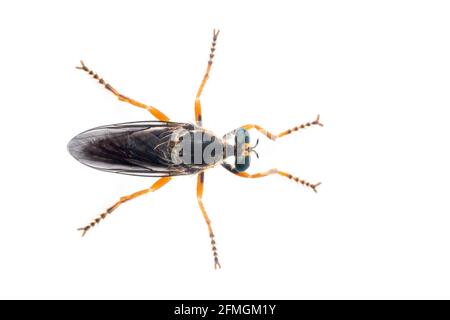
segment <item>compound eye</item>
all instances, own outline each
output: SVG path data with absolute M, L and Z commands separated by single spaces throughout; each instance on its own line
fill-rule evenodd
M 243 172 L 247 170 L 250 166 L 250 156 L 246 156 L 242 157 L 237 155 L 235 165 L 235 169 L 240 172 Z
M 246 134 L 245 133 L 247 132 L 243 129 L 239 129 L 236 133 L 236 145 L 241 145 L 245 143 Z
M 241 145 L 245 143 L 249 143 L 250 141 L 250 135 L 248 131 L 242 128 L 240 128 L 236 131 L 235 136 L 235 141 L 237 146 Z
M 250 143 L 250 136 L 247 130 L 241 128 L 236 131 L 235 138 L 236 153 L 235 160 L 235 169 L 240 172 L 246 171 L 250 165 L 250 156 L 246 148 L 246 144 Z

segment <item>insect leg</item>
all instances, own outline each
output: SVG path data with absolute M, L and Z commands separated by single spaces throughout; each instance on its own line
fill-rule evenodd
M 286 130 L 282 132 L 277 135 L 275 135 L 269 132 L 265 129 L 258 125 L 254 124 L 248 124 L 241 127 L 242 128 L 248 130 L 252 129 L 256 129 L 257 130 L 270 139 L 275 141 L 277 139 L 297 131 L 300 129 L 304 129 L 312 126 L 315 125 L 323 126 L 323 124 L 319 122 L 320 118 L 319 114 L 314 121 L 305 123 L 290 129 Z
M 202 118 L 201 106 L 200 97 L 204 87 L 209 77 L 209 72 L 210 72 L 213 61 L 214 53 L 215 51 L 216 41 L 220 31 L 214 29 L 213 32 L 213 39 L 210 51 L 209 59 L 206 71 L 200 86 L 197 92 L 195 102 L 195 120 L 197 125 L 201 126 Z
M 250 174 L 246 172 L 240 172 L 235 170 L 231 165 L 227 164 L 223 164 L 224 167 L 229 171 L 241 177 L 246 178 L 260 178 L 275 174 L 285 177 L 312 189 L 315 192 L 317 192 L 316 188 L 321 184 L 321 182 L 314 184 L 294 176 L 290 174 L 283 171 L 281 171 L 275 168 L 270 170 L 258 173 L 252 174 Z
M 170 119 L 166 115 L 157 109 L 151 106 L 146 105 L 142 103 L 127 97 L 121 94 L 115 89 L 96 73 L 88 68 L 83 61 L 80 61 L 81 65 L 75 68 L 85 71 L 95 79 L 118 98 L 120 100 L 131 104 L 137 107 L 145 109 L 151 113 L 154 117 L 161 121 L 167 121 Z
M 157 190 L 163 186 L 172 179 L 169 177 L 162 177 L 155 182 L 151 187 L 120 198 L 120 200 L 110 207 L 104 212 L 94 219 L 87 225 L 83 227 L 78 229 L 78 230 L 82 231 L 82 235 L 83 237 L 86 233 L 88 231 L 96 225 L 102 220 L 106 218 L 106 216 L 110 214 L 122 204 L 137 197 Z
M 215 269 L 220 268 L 221 268 L 221 266 L 218 259 L 218 255 L 216 246 L 215 237 L 212 229 L 211 222 L 204 207 L 202 200 L 203 193 L 204 177 L 204 173 L 202 172 L 198 174 L 197 183 L 197 197 L 199 206 L 202 212 L 204 218 L 207 224 L 208 229 L 211 242 L 214 259 L 215 265 Z

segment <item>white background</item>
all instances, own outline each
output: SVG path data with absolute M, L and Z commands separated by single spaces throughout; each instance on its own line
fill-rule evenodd
M 0 298 L 290 298 L 450 298 L 450 261 L 449 170 L 450 6 L 448 1 L 237 1 L 63 1 L 12 1 L 0 3 L 1 48 L 0 53 L 1 123 Z M 222 270 L 214 271 L 208 233 L 195 198 L 195 177 L 177 178 L 159 191 L 125 204 L 83 238 L 76 230 L 124 195 L 148 187 L 155 179 L 116 175 L 93 170 L 76 162 L 66 150 L 66 143 L 77 133 L 99 125 L 153 118 L 146 112 L 115 100 L 113 96 L 75 67 L 81 58 L 122 93 L 159 108 L 174 120 L 192 122 L 194 97 L 206 66 L 213 28 L 221 28 L 213 69 L 203 97 L 204 125 L 220 135 L 246 123 L 258 123 L 275 133 L 312 119 L 320 112 L 326 127 L 307 130 L 275 142 L 262 138 L 258 148 L 261 158 L 251 170 L 267 169 L 275 166 L 314 182 L 323 181 L 318 195 L 280 176 L 248 181 L 232 175 L 219 167 L 206 173 L 204 201 L 216 234 Z

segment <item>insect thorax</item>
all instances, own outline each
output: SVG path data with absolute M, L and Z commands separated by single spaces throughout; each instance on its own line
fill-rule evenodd
M 197 166 L 213 166 L 223 161 L 223 159 L 230 155 L 231 148 L 227 146 L 222 139 L 211 132 L 201 128 L 196 128 L 192 130 L 178 129 L 172 134 L 170 143 L 171 149 L 171 159 L 174 164 L 179 164 Z

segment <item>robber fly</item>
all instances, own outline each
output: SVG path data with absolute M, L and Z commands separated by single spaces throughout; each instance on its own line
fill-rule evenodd
M 204 171 L 219 164 L 232 173 L 242 178 L 259 178 L 275 174 L 295 181 L 315 191 L 320 183 L 313 184 L 283 171 L 275 169 L 253 174 L 246 172 L 250 165 L 251 153 L 258 155 L 254 149 L 257 144 L 251 147 L 249 130 L 255 129 L 271 140 L 275 140 L 299 130 L 316 125 L 321 126 L 318 115 L 314 121 L 305 123 L 275 135 L 256 124 L 246 124 L 220 137 L 212 132 L 202 127 L 202 117 L 200 97 L 209 76 L 215 52 L 219 31 L 213 30 L 213 39 L 206 71 L 195 98 L 195 124 L 170 121 L 169 117 L 154 107 L 142 103 L 121 94 L 96 73 L 87 67 L 83 62 L 77 68 L 86 72 L 120 100 L 150 112 L 158 120 L 125 123 L 103 126 L 88 130 L 74 137 L 68 144 L 68 149 L 72 156 L 82 163 L 93 168 L 109 172 L 149 177 L 158 177 L 159 179 L 146 189 L 124 196 L 85 226 L 79 229 L 83 236 L 91 229 L 125 202 L 159 189 L 169 182 L 174 176 L 197 175 L 197 195 L 198 203 L 208 228 L 215 268 L 220 268 L 216 242 L 211 223 L 202 201 L 204 178 Z

